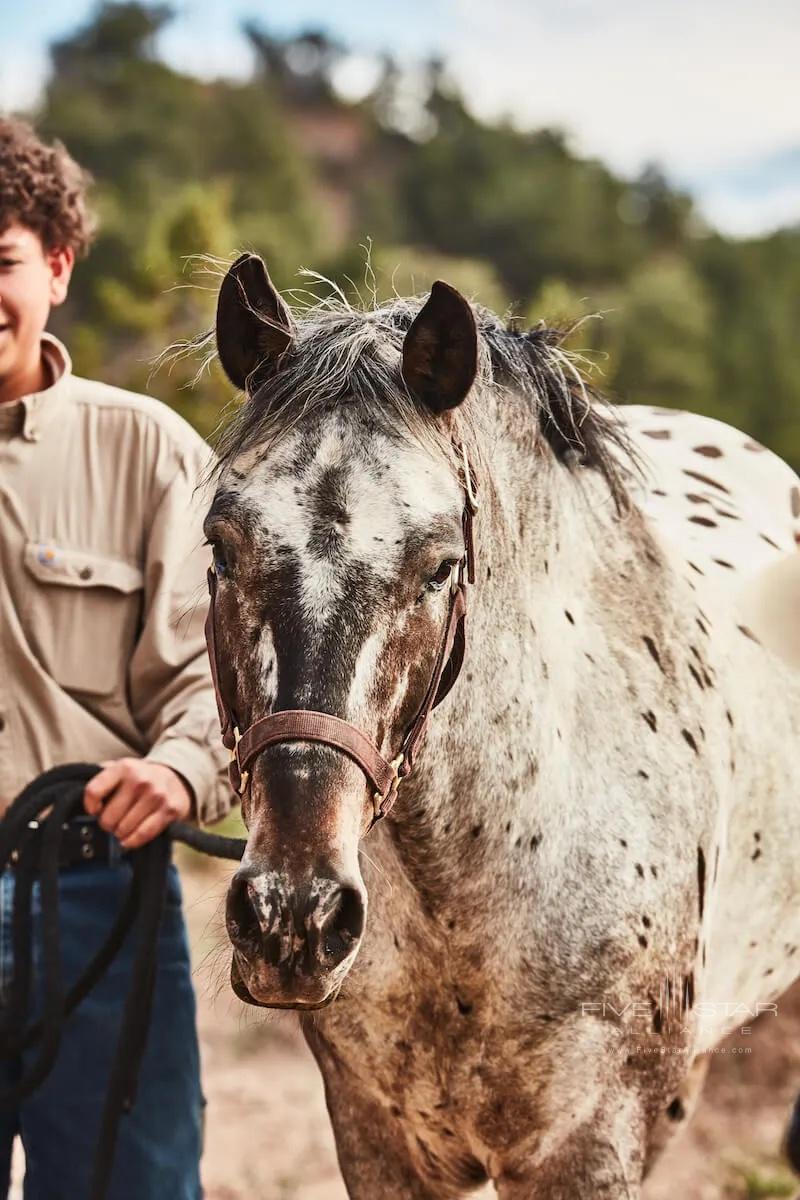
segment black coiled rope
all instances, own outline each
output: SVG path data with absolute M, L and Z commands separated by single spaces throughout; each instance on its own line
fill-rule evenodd
M 105 942 L 68 993 L 65 989 L 61 957 L 59 898 L 59 854 L 65 823 L 83 812 L 83 788 L 101 769 L 98 765 L 78 763 L 53 768 L 32 781 L 15 800 L 0 823 L 0 871 L 14 863 L 16 878 L 12 928 L 14 969 L 8 999 L 0 1020 L 0 1057 L 12 1057 L 38 1043 L 38 1057 L 13 1088 L 0 1093 L 0 1108 L 14 1106 L 42 1084 L 57 1059 L 64 1021 L 104 975 L 135 923 L 139 927 L 130 987 L 125 1004 L 102 1117 L 88 1200 L 102 1200 L 107 1195 L 121 1115 L 133 1106 L 151 1016 L 157 965 L 157 939 L 164 906 L 172 841 L 180 841 L 205 854 L 240 861 L 246 844 L 243 840 L 209 834 L 179 821 L 146 845 L 129 853 L 132 875 L 131 886 Z M 27 1024 L 31 1006 L 33 970 L 32 891 L 38 879 L 41 897 L 42 981 L 43 1002 L 41 1019 Z

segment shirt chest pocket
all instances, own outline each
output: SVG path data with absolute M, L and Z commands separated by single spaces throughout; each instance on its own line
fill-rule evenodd
M 25 602 L 26 630 L 33 652 L 52 679 L 67 691 L 104 696 L 124 688 L 128 664 L 135 644 L 141 617 L 143 574 L 138 567 L 123 560 L 58 546 L 51 543 L 30 541 L 25 545 L 24 560 L 29 583 Z

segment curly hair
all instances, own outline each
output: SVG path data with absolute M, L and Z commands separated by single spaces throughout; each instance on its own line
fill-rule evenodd
M 0 233 L 16 221 L 39 235 L 45 249 L 71 248 L 77 257 L 86 255 L 97 227 L 95 218 L 88 205 L 86 195 L 92 177 L 73 160 L 61 142 L 55 140 L 51 147 L 41 141 L 30 124 L 23 120 L 0 115 Z

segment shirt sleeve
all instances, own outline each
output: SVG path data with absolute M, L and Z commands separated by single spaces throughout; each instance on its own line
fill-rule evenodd
M 202 523 L 208 491 L 199 483 L 211 452 L 199 438 L 197 447 L 182 455 L 173 474 L 165 488 L 149 528 L 145 556 L 144 604 L 141 631 L 129 664 L 128 683 L 131 711 L 150 748 L 145 758 L 172 768 L 186 781 L 193 793 L 193 814 L 201 823 L 212 823 L 222 818 L 230 809 L 234 799 L 227 776 L 228 753 L 222 744 L 203 628 L 208 604 L 206 577 L 208 553 L 203 546 Z

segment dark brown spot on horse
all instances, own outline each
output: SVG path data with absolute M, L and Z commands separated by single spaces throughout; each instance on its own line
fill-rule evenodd
M 649 653 L 658 667 L 663 673 L 664 671 L 659 651 L 653 639 L 647 635 L 643 635 L 643 640 Z
M 688 667 L 691 674 L 700 689 L 704 690 L 705 686 L 702 677 L 692 663 L 688 663 Z
M 697 870 L 698 892 L 698 907 L 699 919 L 701 922 L 703 917 L 706 869 L 705 855 L 702 847 L 698 846 L 697 851 Z
M 689 469 L 683 469 L 683 474 L 707 485 L 711 486 L 728 495 L 730 494 L 730 490 L 726 486 L 707 476 Z
M 681 733 L 684 739 L 696 754 L 700 754 L 697 743 L 694 737 L 690 731 L 682 728 Z

